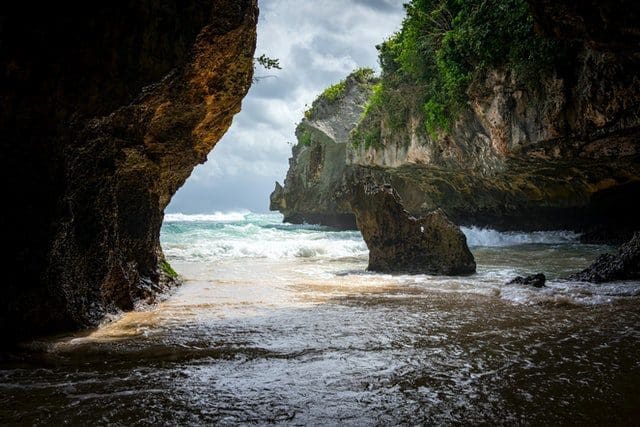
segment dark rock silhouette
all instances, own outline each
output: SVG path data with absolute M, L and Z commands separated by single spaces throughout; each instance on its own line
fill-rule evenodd
M 601 255 L 586 269 L 569 277 L 570 280 L 584 281 L 598 283 L 620 280 L 636 280 L 640 279 L 640 232 L 636 232 L 631 240 L 620 246 L 616 255 L 610 254 L 605 254 Z
M 474 273 L 476 269 L 475 261 L 467 245 L 465 236 L 457 226 L 448 220 L 444 213 L 439 210 L 430 213 L 421 218 L 412 217 L 404 208 L 399 196 L 391 186 L 379 186 L 371 184 L 361 184 L 355 188 L 350 203 L 352 209 L 356 216 L 357 224 L 369 249 L 369 270 L 381 272 L 397 272 L 451 275 L 465 275 Z
M 546 277 L 542 272 L 537 274 L 531 275 L 525 277 L 519 276 L 516 277 L 512 280 L 507 283 L 507 285 L 513 285 L 515 284 L 519 285 L 532 286 L 538 288 L 545 287 Z
M 164 264 L 159 239 L 164 210 L 172 196 L 227 130 L 251 84 L 256 36 L 257 6 L 254 0 L 177 1 L 161 0 L 150 2 L 76 2 L 32 4 L 18 3 L 1 11 L 0 88 L 0 128 L 2 132 L 2 179 L 7 189 L 0 219 L 5 234 L 3 243 L 11 252 L 4 260 L 3 296 L 0 302 L 0 334 L 13 338 L 96 325 L 107 312 L 132 309 L 138 300 L 151 299 L 172 281 L 171 269 Z

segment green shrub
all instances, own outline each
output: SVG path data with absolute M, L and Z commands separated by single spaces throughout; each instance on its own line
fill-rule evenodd
M 334 102 L 343 96 L 346 90 L 346 81 L 342 81 L 330 86 L 324 90 L 321 96 L 328 100 L 330 102 Z
M 566 60 L 566 48 L 558 43 L 538 36 L 534 31 L 530 10 L 525 0 L 413 0 L 405 6 L 407 14 L 400 31 L 378 47 L 385 95 L 399 85 L 412 84 L 422 92 L 418 95 L 423 105 L 425 128 L 432 137 L 439 131 L 449 131 L 452 123 L 467 105 L 469 89 L 485 75 L 488 69 L 502 67 L 515 73 L 519 81 L 528 88 L 534 89 L 539 82 L 540 76 Z M 390 114 L 394 97 L 382 96 L 383 108 Z
M 306 131 L 308 130 L 305 130 L 301 131 L 299 140 L 300 144 L 304 145 L 305 146 L 310 146 L 312 142 L 312 138 L 310 132 Z
M 372 148 L 380 148 L 383 146 L 382 142 L 380 126 L 367 126 L 361 123 L 351 132 L 350 138 L 350 142 L 356 149 L 363 146 L 367 149 Z
M 352 73 L 352 75 L 357 81 L 361 83 L 365 83 L 369 81 L 370 79 L 374 77 L 375 73 L 375 71 L 371 68 L 366 67 L 362 67 L 357 69 Z
M 372 92 L 369 98 L 364 107 L 361 117 L 361 119 L 370 114 L 375 110 L 379 109 L 382 106 L 383 102 L 382 96 L 383 90 L 382 82 L 379 82 L 372 87 Z

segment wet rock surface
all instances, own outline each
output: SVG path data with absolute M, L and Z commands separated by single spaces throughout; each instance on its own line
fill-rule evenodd
M 540 273 L 535 274 L 527 276 L 526 277 L 520 276 L 515 277 L 515 278 L 507 283 L 507 285 L 517 285 L 532 286 L 537 288 L 541 288 L 545 286 L 546 278 L 545 274 Z
M 616 254 L 604 254 L 600 256 L 587 268 L 580 272 L 570 276 L 569 280 L 574 280 L 598 283 L 622 280 L 640 280 L 640 232 L 637 231 L 631 240 L 620 246 Z
M 38 5 L 23 3 L 2 11 L 0 62 L 3 71 L 0 83 L 0 127 L 3 141 L 2 176 L 7 189 L 6 202 L 13 209 L 3 209 L 0 218 L 11 253 L 4 261 L 3 297 L 0 303 L 0 334 L 13 338 L 96 325 L 107 312 L 132 309 L 139 300 L 150 300 L 173 280 L 164 267 L 159 238 L 164 209 L 197 164 L 204 162 L 209 151 L 227 130 L 252 82 L 258 5 L 252 0 L 181 1 L 161 0 L 152 2 L 93 2 Z
M 353 192 L 350 203 L 357 220 L 357 224 L 369 249 L 369 261 L 368 270 L 382 272 L 417 273 L 448 275 L 467 275 L 476 272 L 476 264 L 466 242 L 466 237 L 456 225 L 449 221 L 444 213 L 439 210 L 430 213 L 421 218 L 415 218 L 406 211 L 399 196 L 391 186 L 381 186 L 368 183 L 357 186 Z

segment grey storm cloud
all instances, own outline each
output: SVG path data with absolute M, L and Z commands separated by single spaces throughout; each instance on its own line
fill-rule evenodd
M 260 14 L 256 55 L 264 54 L 279 59 L 283 70 L 255 69 L 258 79 L 243 102 L 242 110 L 234 119 L 233 125 L 211 153 L 207 162 L 197 168 L 186 183 L 175 196 L 168 208 L 169 212 L 197 213 L 232 210 L 242 208 L 264 213 L 268 207 L 268 197 L 276 180 L 282 182 L 288 166 L 295 127 L 308 107 L 324 88 L 342 79 L 355 68 L 363 66 L 378 68 L 375 46 L 398 30 L 404 16 L 403 0 L 259 0 Z

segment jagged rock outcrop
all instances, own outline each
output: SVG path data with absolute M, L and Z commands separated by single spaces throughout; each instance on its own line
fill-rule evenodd
M 638 63 L 612 54 L 585 50 L 575 56 L 576 67 L 562 77 L 558 74 L 541 79 L 541 87 L 535 91 L 528 91 L 519 84 L 515 75 L 497 69 L 476 85 L 471 97 L 470 109 L 456 121 L 450 133 L 432 139 L 419 125 L 421 112 L 416 108 L 416 116 L 410 116 L 403 129 L 388 129 L 385 118 L 373 126 L 380 126 L 381 143 L 377 146 L 349 145 L 346 162 L 367 169 L 358 175 L 370 175 L 374 169 L 382 182 L 391 182 L 406 202 L 407 209 L 417 215 L 438 207 L 443 209 L 456 223 L 524 230 L 567 228 L 582 232 L 598 228 L 613 241 L 620 229 L 626 229 L 626 235 L 638 225 L 636 215 L 626 207 L 627 201 L 640 195 L 640 70 Z
M 357 183 L 366 178 L 372 179 L 379 184 L 391 184 L 402 197 L 406 209 L 414 215 L 420 215 L 440 207 L 455 224 L 466 226 L 487 226 L 502 230 L 513 230 L 570 229 L 578 231 L 590 230 L 591 241 L 608 242 L 627 238 L 628 230 L 637 220 L 635 210 L 629 208 L 628 203 L 640 196 L 640 165 L 635 158 L 617 160 L 613 163 L 585 162 L 579 167 L 570 159 L 562 161 L 549 161 L 544 168 L 539 169 L 540 163 L 524 161 L 511 161 L 510 167 L 489 176 L 477 175 L 472 171 L 408 164 L 396 168 L 374 167 L 347 167 L 347 182 Z M 602 234 L 598 235 L 594 225 L 603 226 Z M 611 232 L 619 227 L 619 235 Z
M 400 198 L 391 186 L 380 186 L 369 183 L 356 185 L 350 198 L 351 207 L 356 217 L 358 226 L 369 249 L 369 261 L 368 270 L 382 272 L 418 273 L 448 275 L 466 275 L 476 272 L 476 264 L 466 242 L 466 238 L 459 227 L 449 221 L 444 213 L 439 210 L 431 212 L 421 218 L 415 218 L 404 209 Z
M 506 284 L 508 285 L 519 285 L 530 286 L 534 287 L 539 288 L 545 287 L 546 277 L 543 273 L 539 273 L 525 277 L 521 276 L 518 276 L 513 279 Z
M 616 2 L 551 2 L 544 0 L 531 0 L 532 11 L 538 28 L 549 36 L 563 39 L 563 59 L 527 84 L 514 68 L 494 67 L 474 76 L 466 95 L 469 99 L 447 131 L 431 133 L 425 129 L 424 97 L 418 95 L 422 89 L 393 66 L 383 67 L 382 84 L 393 88 L 394 102 L 382 100 L 382 114 L 368 114 L 357 125 L 346 148 L 345 168 L 341 159 L 321 161 L 322 168 L 344 169 L 345 180 L 332 179 L 334 192 L 345 195 L 341 189 L 356 185 L 365 177 L 372 177 L 380 185 L 389 183 L 398 191 L 408 211 L 419 216 L 440 207 L 455 224 L 484 226 L 505 230 L 569 229 L 583 233 L 586 241 L 611 243 L 627 240 L 638 225 L 638 216 L 627 204 L 640 196 L 640 48 L 637 42 L 638 6 L 629 3 L 627 8 L 619 8 Z M 332 191 L 324 187 L 321 194 L 313 186 L 285 185 L 287 220 L 310 209 L 314 202 L 327 200 Z M 346 214 L 345 204 L 335 203 L 322 210 L 327 217 L 332 211 Z M 303 198 L 306 204 L 294 206 L 288 202 Z M 289 180 L 301 176 L 298 170 Z
M 620 246 L 616 255 L 610 254 L 604 254 L 600 256 L 588 267 L 582 271 L 571 276 L 569 279 L 573 280 L 600 283 L 621 280 L 640 280 L 640 232 L 636 232 L 631 240 Z
M 370 95 L 372 86 L 377 81 L 369 70 L 358 70 L 346 78 L 344 82 L 334 86 L 333 91 L 319 96 L 296 129 L 297 144 L 292 148 L 292 157 L 289 161 L 289 167 L 283 188 L 278 182 L 271 196 L 270 210 L 280 210 L 284 217 L 284 222 L 301 223 L 316 223 L 341 228 L 355 228 L 355 219 L 341 190 L 344 186 L 346 149 L 350 133 L 360 118 L 366 102 Z
M 0 306 L 0 333 L 12 338 L 95 325 L 108 311 L 131 309 L 138 300 L 151 298 L 169 282 L 171 270 L 163 260 L 159 238 L 164 209 L 197 164 L 204 162 L 210 150 L 226 131 L 252 81 L 257 19 L 256 0 L 174 1 L 139 2 L 134 0 L 122 3 L 54 3 L 38 5 L 23 3 L 4 10 L 0 21 L 0 61 L 2 68 L 0 123 L 3 144 L 2 169 L 6 192 L 1 220 L 9 257 L 4 259 L 3 296 Z

